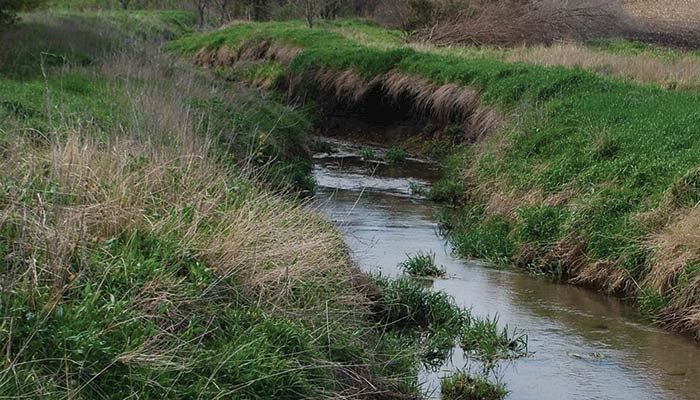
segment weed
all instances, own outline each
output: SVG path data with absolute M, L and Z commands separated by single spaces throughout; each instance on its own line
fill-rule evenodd
M 407 255 L 407 259 L 399 264 L 399 268 L 410 275 L 421 277 L 443 277 L 446 273 L 444 267 L 437 266 L 435 262 L 435 253 L 426 253 L 420 252 L 414 255 Z

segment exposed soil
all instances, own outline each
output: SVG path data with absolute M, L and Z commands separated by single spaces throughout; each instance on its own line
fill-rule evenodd
M 700 49 L 700 0 L 624 0 L 624 10 L 640 22 L 636 31 L 630 34 L 630 39 L 671 47 L 676 47 L 686 49 Z

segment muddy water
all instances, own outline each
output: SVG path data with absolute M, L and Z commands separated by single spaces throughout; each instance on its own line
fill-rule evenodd
M 409 161 L 399 168 L 361 163 L 351 145 L 335 142 L 341 150 L 331 155 L 318 155 L 314 174 L 320 187 L 314 204 L 341 228 L 359 264 L 367 271 L 392 276 L 401 275 L 396 266 L 409 252 L 432 251 L 436 253 L 436 261 L 447 269 L 449 278 L 434 281 L 433 288 L 449 293 L 461 305 L 472 309 L 476 315 L 499 315 L 501 321 L 524 330 L 529 336 L 529 349 L 533 354 L 525 358 L 501 365 L 496 373 L 511 392 L 510 399 L 700 399 L 700 346 L 685 338 L 663 332 L 646 324 L 634 309 L 616 299 L 571 286 L 550 283 L 517 272 L 494 269 L 482 263 L 456 259 L 436 229 L 436 205 L 411 195 L 410 181 L 428 184 L 438 173 L 430 164 Z M 439 398 L 439 378 L 456 369 L 472 368 L 457 347 L 451 359 L 437 371 L 424 370 L 419 377 L 431 398 Z

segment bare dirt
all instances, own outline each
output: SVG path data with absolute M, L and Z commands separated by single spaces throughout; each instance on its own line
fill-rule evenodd
M 639 28 L 630 36 L 634 39 L 661 45 L 689 49 L 700 49 L 700 0 L 623 0 L 624 8 L 627 13 L 639 21 Z

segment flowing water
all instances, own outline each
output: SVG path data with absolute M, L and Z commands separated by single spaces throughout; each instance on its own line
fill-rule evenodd
M 437 264 L 443 264 L 449 277 L 433 281 L 433 289 L 447 292 L 463 307 L 472 308 L 473 314 L 484 316 L 497 314 L 501 322 L 520 328 L 528 334 L 530 356 L 501 365 L 497 372 L 511 393 L 508 399 L 700 399 L 700 347 L 690 340 L 649 326 L 632 307 L 617 299 L 572 286 L 552 283 L 517 272 L 492 268 L 483 263 L 462 260 L 452 255 L 449 246 L 437 231 L 435 216 L 438 206 L 411 194 L 411 182 L 426 185 L 437 176 L 436 166 L 411 159 L 397 167 L 361 162 L 354 147 L 347 143 L 332 141 L 338 152 L 316 156 L 315 173 L 319 188 L 314 205 L 340 227 L 359 265 L 367 272 L 396 276 L 402 274 L 396 265 L 405 259 L 407 253 L 434 251 Z M 452 371 L 469 367 L 462 351 L 456 348 L 450 360 L 437 371 L 424 370 L 419 377 L 430 397 L 439 398 L 439 379 Z

